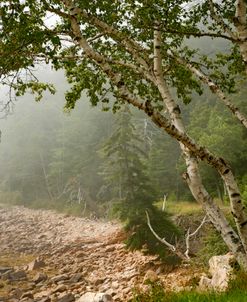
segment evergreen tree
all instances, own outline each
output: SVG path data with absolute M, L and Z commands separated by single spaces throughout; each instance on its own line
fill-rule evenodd
M 183 198 L 184 194 L 189 192 L 182 180 L 181 176 L 182 172 L 180 171 L 178 166 L 181 153 L 179 149 L 178 144 L 165 135 L 158 129 L 153 132 L 152 142 L 149 154 L 149 158 L 147 162 L 148 170 L 148 174 L 153 180 L 153 185 L 156 190 L 158 195 L 158 199 L 163 199 L 164 194 L 165 196 L 175 195 L 177 201 Z
M 131 114 L 129 109 L 126 105 L 117 115 L 113 128 L 113 132 L 100 151 L 104 160 L 102 167 L 102 174 L 105 181 L 105 188 L 107 188 L 107 197 L 111 199 L 114 203 L 113 208 L 113 212 L 119 217 L 121 221 L 124 221 L 126 230 L 130 232 L 130 236 L 127 241 L 127 245 L 132 249 L 141 248 L 144 244 L 150 252 L 158 252 L 161 256 L 165 255 L 165 249 L 154 237 L 147 225 L 145 211 L 148 211 L 152 221 L 153 226 L 159 234 L 163 234 L 172 241 L 173 235 L 179 233 L 169 219 L 167 214 L 158 210 L 153 204 L 154 199 L 156 195 L 150 179 L 146 174 L 147 170 L 143 162 L 145 155 L 141 147 L 143 143 L 136 133 L 136 129 L 131 119 Z
M 92 109 L 87 103 L 80 103 L 76 111 L 71 112 L 69 116 L 63 117 L 63 124 L 56 133 L 56 137 L 55 146 L 52 150 L 52 158 L 49 167 L 49 175 L 52 180 L 54 193 L 58 200 L 62 202 L 66 202 L 81 203 L 87 205 L 87 210 L 97 212 L 96 200 L 96 196 L 98 192 L 98 188 L 102 185 L 102 181 L 98 171 L 101 160 L 96 152 L 107 133 L 108 129 L 108 124 L 112 123 L 108 113 L 103 114 L 96 108 Z

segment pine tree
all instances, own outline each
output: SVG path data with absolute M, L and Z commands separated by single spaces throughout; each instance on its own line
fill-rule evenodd
M 137 136 L 136 129 L 131 119 L 131 114 L 129 109 L 126 105 L 123 110 L 118 113 L 113 126 L 114 128 L 113 132 L 100 151 L 104 160 L 102 167 L 102 174 L 105 181 L 105 188 L 107 188 L 107 197 L 113 201 L 113 213 L 117 214 L 118 218 L 125 223 L 125 228 L 129 233 L 129 237 L 127 241 L 127 246 L 132 249 L 137 249 L 144 246 L 151 252 L 158 252 L 161 256 L 165 256 L 165 249 L 154 237 L 147 225 L 145 211 L 148 211 L 154 227 L 159 234 L 164 234 L 166 237 L 171 239 L 174 234 L 178 234 L 176 227 L 170 222 L 167 214 L 158 210 L 153 204 L 154 198 L 156 194 L 152 187 L 151 182 L 146 173 L 147 169 L 143 162 L 145 154 L 142 150 L 143 141 Z

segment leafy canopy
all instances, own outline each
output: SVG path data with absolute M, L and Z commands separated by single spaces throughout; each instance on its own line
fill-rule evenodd
M 225 69 L 226 61 L 231 68 L 239 51 L 235 48 L 226 55 L 207 58 L 197 50 L 189 47 L 187 41 L 188 33 L 198 33 L 200 21 L 205 20 L 206 6 L 198 6 L 191 0 L 166 1 L 160 0 L 150 0 L 134 1 L 130 0 L 98 1 L 71 1 L 41 0 L 11 1 L 3 0 L 1 3 L 0 64 L 1 83 L 10 85 L 22 95 L 29 89 L 38 93 L 38 100 L 43 90 L 48 89 L 53 93 L 54 89 L 49 85 L 39 84 L 33 73 L 33 67 L 42 62 L 50 63 L 55 69 L 64 69 L 71 88 L 66 95 L 66 108 L 70 109 L 74 108 L 76 101 L 81 97 L 82 91 L 86 91 L 93 105 L 103 102 L 105 110 L 110 109 L 109 100 L 114 97 L 113 110 L 119 110 L 124 97 L 119 93 L 118 83 L 124 84 L 130 92 L 140 99 L 151 100 L 156 108 L 162 109 L 163 105 L 155 83 L 152 79 L 153 73 L 153 30 L 158 27 L 162 32 L 162 42 L 161 46 L 163 70 L 168 83 L 176 89 L 178 95 L 186 103 L 191 100 L 190 95 L 193 90 L 200 94 L 203 88 L 184 65 L 178 63 L 175 57 L 179 56 L 189 61 L 193 60 L 199 67 L 206 66 L 210 73 L 225 91 L 233 91 L 234 82 Z M 87 41 L 88 50 L 80 42 L 81 37 Z M 78 24 L 81 33 L 76 32 L 73 20 Z M 11 76 L 11 82 L 5 80 L 7 76 Z M 115 78 L 120 77 L 121 81 Z M 24 68 L 27 73 L 23 73 Z

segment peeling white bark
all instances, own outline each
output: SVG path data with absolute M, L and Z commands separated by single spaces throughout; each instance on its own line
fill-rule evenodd
M 177 61 L 182 64 L 189 68 L 190 71 L 194 74 L 203 82 L 207 85 L 212 92 L 212 93 L 217 95 L 218 97 L 222 102 L 234 115 L 240 122 L 242 124 L 247 128 L 247 117 L 242 113 L 239 110 L 226 96 L 216 83 L 215 83 L 207 76 L 201 71 L 193 66 L 192 64 L 186 62 L 179 58 L 176 58 Z
M 247 72 L 247 29 L 246 10 L 247 12 L 246 5 L 246 1 L 244 0 L 237 0 L 235 5 L 236 9 L 234 23 L 236 30 L 237 34 L 238 42 L 237 42 L 239 46 L 240 52 L 242 56 L 243 61 L 245 64 L 246 74 Z
M 242 247 L 237 236 L 225 218 L 225 217 L 219 208 L 214 202 L 204 187 L 202 183 L 199 171 L 197 159 L 190 150 L 181 143 L 180 142 L 180 147 L 183 153 L 187 168 L 187 175 L 186 180 L 195 199 L 203 205 L 214 226 L 218 229 L 229 248 L 235 253 Z M 173 124 L 180 132 L 185 133 L 185 130 L 181 116 L 179 107 L 171 96 L 162 72 L 162 58 L 160 50 L 161 48 L 161 33 L 159 30 L 155 30 L 154 35 L 154 74 L 156 78 L 158 88 L 169 113 Z M 243 225 L 242 229 L 238 228 L 244 247 L 247 238 L 247 234 L 243 228 L 247 227 L 247 223 L 245 224 L 245 213 L 240 211 L 240 207 L 243 207 L 239 194 L 238 197 L 239 199 L 237 203 L 231 196 L 240 191 L 234 191 L 235 193 L 231 192 L 232 195 L 230 196 L 233 214 L 238 225 Z M 235 180 L 231 178 L 231 180 L 225 177 L 224 180 L 231 188 L 238 189 Z M 229 168 L 229 172 L 227 174 L 231 173 Z M 221 175 L 223 174 L 218 170 Z M 240 199 L 240 203 L 238 203 Z
M 243 247 L 240 241 L 238 236 L 229 223 L 226 219 L 224 214 L 218 206 L 213 200 L 204 187 L 203 188 L 202 182 L 200 177 L 198 165 L 191 164 L 187 169 L 188 174 L 184 174 L 184 178 L 188 185 L 193 195 L 203 206 L 208 216 L 215 227 L 219 232 L 224 240 L 229 249 L 238 257 L 238 255 L 245 254 Z M 193 159 L 196 161 L 196 158 Z
M 234 6 L 235 4 L 235 17 L 233 21 L 235 28 L 235 32 L 231 30 L 224 20 L 220 15 L 216 13 L 215 8 L 215 4 L 213 0 L 208 0 L 211 16 L 212 19 L 216 21 L 218 25 L 220 25 L 223 31 L 227 33 L 232 40 L 234 42 L 239 45 L 239 49 L 244 63 L 245 65 L 245 71 L 247 74 L 247 28 L 246 11 L 247 11 L 246 7 L 247 5 L 245 0 L 236 0 Z
M 240 237 L 246 253 L 247 255 L 247 217 L 245 207 L 242 202 L 241 199 L 241 195 L 238 187 L 232 172 L 229 170 L 230 171 L 221 175 L 226 185 L 231 204 L 231 208 L 232 214 L 235 220 L 238 231 Z

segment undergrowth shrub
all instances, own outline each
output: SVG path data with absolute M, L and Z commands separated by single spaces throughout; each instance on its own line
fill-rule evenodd
M 202 241 L 202 245 L 203 247 L 198 251 L 196 260 L 198 263 L 198 259 L 203 265 L 208 265 L 208 260 L 213 256 L 218 255 L 222 255 L 228 253 L 228 249 L 222 238 L 218 232 L 212 227 L 209 227 L 207 233 L 203 236 Z
M 237 288 L 240 291 L 245 292 L 246 298 L 246 302 L 247 300 L 247 273 L 240 269 L 240 270 L 237 271 L 236 274 L 235 278 L 232 279 L 229 284 L 228 291 L 226 292 L 230 293 L 236 290 Z
M 7 191 L 1 191 L 0 194 L 0 203 L 2 203 L 12 205 L 20 205 L 21 203 L 21 193 L 18 191 L 9 192 Z
M 142 249 L 142 250 L 152 254 L 158 254 L 162 260 L 164 260 L 170 264 L 176 264 L 180 262 L 180 259 L 175 255 L 170 253 L 165 245 L 158 241 L 152 233 L 149 228 L 147 224 L 147 220 L 145 211 L 148 211 L 151 222 L 153 228 L 156 232 L 162 239 L 164 236 L 169 243 L 174 244 L 176 240 L 181 234 L 179 230 L 171 220 L 170 215 L 165 212 L 163 212 L 154 206 L 149 204 L 147 209 L 141 202 L 138 206 L 138 202 L 130 203 L 125 201 L 124 203 L 119 202 L 114 205 L 114 212 L 120 220 L 124 222 L 125 229 L 129 235 L 126 241 L 127 247 L 132 250 L 138 249 Z

